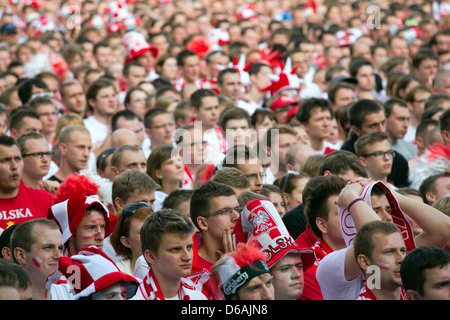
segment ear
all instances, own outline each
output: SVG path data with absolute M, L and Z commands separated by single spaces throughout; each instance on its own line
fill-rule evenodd
M 292 165 L 288 163 L 284 166 L 286 167 L 286 171 L 294 171 Z
M 333 175 L 329 170 L 325 170 L 323 174 L 323 176 L 332 176 Z
M 155 264 L 157 262 L 157 258 L 153 253 L 153 252 L 148 249 L 146 249 L 143 254 L 145 259 L 146 260 L 148 264 Z
M 419 136 L 417 136 L 415 141 L 417 146 L 419 150 L 423 148 L 424 147 L 424 143 L 423 139 Z
M 114 205 L 116 209 L 117 207 L 117 211 L 119 211 L 123 209 L 124 205 L 124 204 L 120 198 L 118 197 L 117 196 L 114 200 Z
M 67 153 L 66 152 L 67 147 L 66 143 L 60 143 L 58 146 L 59 150 L 61 154 L 61 155 L 66 156 Z
M 17 130 L 15 128 L 11 128 L 10 131 L 11 138 L 12 137 L 15 139 L 19 138 L 17 136 Z
M 409 102 L 407 102 L 407 104 L 408 108 L 411 113 L 413 112 L 413 104 Z
M 283 195 L 283 199 L 286 204 L 290 204 L 291 200 L 290 196 L 289 194 L 284 192 Z
M 361 132 L 354 124 L 353 126 L 352 124 L 351 129 L 358 137 L 361 136 Z
M 162 175 L 161 170 L 157 169 L 156 171 L 155 169 L 155 174 L 156 178 L 162 180 L 163 178 L 163 173 Z
M 442 138 L 444 141 L 444 143 L 450 143 L 450 132 L 446 130 L 442 130 L 441 132 Z
M 111 177 L 114 178 L 118 175 L 119 175 L 119 171 L 118 170 L 115 166 L 111 166 Z
M 184 119 L 180 117 L 181 118 L 177 118 L 176 121 L 177 127 L 182 127 L 185 123 Z
M 362 166 L 366 168 L 367 166 L 366 159 L 363 157 L 358 157 L 358 159 Z
M 271 151 L 271 147 L 269 146 L 264 147 L 266 148 L 266 153 L 268 157 L 271 157 L 272 152 Z
M 96 105 L 96 101 L 93 99 L 88 99 L 88 103 L 91 108 L 95 109 Z
M 197 223 L 199 227 L 200 231 L 207 231 L 208 229 L 208 227 L 207 218 L 202 216 L 198 216 L 197 219 Z
M 432 203 L 436 201 L 436 197 L 433 193 L 429 192 L 428 191 L 425 195 L 425 197 L 428 203 Z
M 151 137 L 150 129 L 149 128 L 145 128 L 145 133 L 150 140 Z
M 1 253 L 3 257 L 3 258 L 11 260 L 13 260 L 13 258 L 11 254 L 11 251 L 9 247 L 4 247 L 1 249 Z
M 409 300 L 422 300 L 421 296 L 414 290 L 410 289 L 408 289 L 407 291 L 406 289 L 406 294 Z
M 26 263 L 26 253 L 25 249 L 24 249 L 20 247 L 16 247 L 15 249 L 14 247 L 14 252 L 13 252 L 15 259 L 20 263 L 18 264 L 25 265 Z
M 359 265 L 363 270 L 367 270 L 368 267 L 372 264 L 368 257 L 362 254 L 361 254 L 357 256 L 357 261 Z
M 127 237 L 123 236 L 120 237 L 120 242 L 123 243 L 121 244 L 128 248 L 132 248 L 131 247 L 130 243 Z
M 317 217 L 315 222 L 318 228 L 321 232 L 323 234 L 324 234 L 328 233 L 327 224 L 327 223 L 323 218 Z
M 310 132 L 309 131 L 309 126 L 308 122 L 303 122 L 300 124 L 302 124 L 306 133 Z

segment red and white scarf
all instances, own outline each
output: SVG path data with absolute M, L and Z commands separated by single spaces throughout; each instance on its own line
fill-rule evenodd
M 361 192 L 360 196 L 371 208 L 371 193 L 373 186 L 378 185 L 387 191 L 387 197 L 391 207 L 391 214 L 394 224 L 399 228 L 405 242 L 408 252 L 412 250 L 416 247 L 413 231 L 411 226 L 400 207 L 399 203 L 392 193 L 389 187 L 385 185 L 381 180 L 365 186 L 364 187 Z M 342 235 L 346 243 L 347 247 L 351 245 L 354 238 L 357 232 L 354 222 L 347 208 L 339 207 L 338 210 Z
M 316 258 L 315 263 L 316 267 L 322 259 L 327 255 L 333 251 L 325 241 L 321 238 L 320 237 L 312 248 Z
M 139 287 L 138 292 L 144 300 L 166 300 L 161 289 L 158 281 L 152 269 L 150 267 L 149 272 L 142 282 Z M 183 277 L 180 283 L 180 287 L 178 291 L 178 300 L 207 300 L 206 296 L 201 293 L 196 291 L 194 286 L 189 285 L 186 281 L 183 281 Z

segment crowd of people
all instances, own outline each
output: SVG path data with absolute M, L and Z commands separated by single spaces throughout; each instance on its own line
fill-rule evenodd
M 19 0 L 0 3 L 0 300 L 450 300 L 450 14 L 450 1 L 399 0 L 379 1 L 309 0 L 188 1 L 176 0 Z

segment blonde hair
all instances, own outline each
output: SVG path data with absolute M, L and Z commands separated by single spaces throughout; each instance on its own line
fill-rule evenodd
M 60 117 L 57 123 L 55 131 L 55 141 L 57 141 L 61 132 L 61 130 L 65 127 L 69 125 L 75 124 L 79 125 L 84 126 L 83 118 L 78 114 L 76 113 L 71 112 L 67 112 Z

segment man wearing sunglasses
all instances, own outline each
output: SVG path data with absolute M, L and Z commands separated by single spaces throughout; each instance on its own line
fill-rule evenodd
M 361 164 L 365 168 L 369 178 L 375 181 L 379 180 L 387 184 L 388 182 L 388 176 L 391 172 L 394 157 L 396 152 L 392 150 L 391 144 L 386 134 L 381 132 L 373 132 L 359 138 L 355 143 L 355 150 Z

